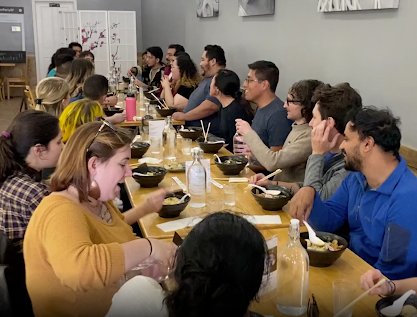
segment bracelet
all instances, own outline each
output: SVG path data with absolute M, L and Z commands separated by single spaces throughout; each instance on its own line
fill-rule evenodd
M 149 242 L 150 248 L 150 252 L 149 257 L 151 257 L 153 251 L 153 247 L 151 242 L 148 238 L 144 238 Z
M 391 293 L 388 295 L 392 295 L 394 294 L 396 290 L 396 286 L 394 282 L 390 280 L 390 281 L 387 282 L 390 287 Z

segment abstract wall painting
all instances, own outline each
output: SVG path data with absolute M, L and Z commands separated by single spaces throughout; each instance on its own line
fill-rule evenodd
M 243 16 L 241 17 L 249 16 L 270 15 L 274 15 L 275 11 L 275 0 L 239 0 L 239 3 L 238 16 Z
M 318 0 L 318 12 L 330 12 L 351 11 L 368 10 L 391 9 L 398 9 L 399 5 L 399 0 Z
M 196 0 L 197 6 L 196 12 L 198 18 L 202 18 L 217 17 L 219 16 L 219 0 Z

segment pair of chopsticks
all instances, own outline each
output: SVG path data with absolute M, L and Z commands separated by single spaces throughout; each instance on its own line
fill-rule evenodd
M 200 120 L 201 125 L 202 127 L 204 139 L 204 142 L 207 143 L 207 139 L 209 131 L 211 124 L 211 122 L 209 122 L 208 128 L 206 133 L 205 130 L 204 125 L 202 120 Z
M 259 182 L 264 181 L 282 172 L 282 170 L 281 169 L 277 169 L 277 170 L 270 174 L 264 177 L 257 182 Z M 248 185 L 244 190 L 246 190 L 250 189 L 251 186 Z
M 169 107 L 166 103 L 164 99 L 162 104 L 162 102 L 161 102 L 159 98 L 157 98 L 153 93 L 149 93 L 154 97 L 154 99 L 158 101 L 161 106 L 166 109 L 169 109 Z

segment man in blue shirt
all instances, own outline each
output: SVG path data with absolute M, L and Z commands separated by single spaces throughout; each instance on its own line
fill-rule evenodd
M 345 139 L 340 147 L 345 156 L 346 169 L 353 172 L 343 182 L 331 199 L 323 202 L 313 188 L 309 187 L 302 188 L 297 196 L 291 203 L 290 215 L 301 220 L 307 219 L 314 229 L 327 232 L 334 232 L 347 221 L 350 229 L 350 239 L 349 248 L 368 263 L 378 269 L 386 276 L 391 279 L 400 279 L 417 276 L 417 244 L 411 241 L 417 241 L 417 179 L 408 168 L 404 159 L 399 156 L 401 133 L 398 127 L 399 120 L 393 117 L 388 110 L 379 110 L 369 107 L 361 110 L 348 121 L 345 131 Z
M 173 115 L 173 119 L 186 121 L 186 126 L 201 126 L 200 121 L 202 119 L 206 129 L 207 129 L 208 123 L 211 122 L 210 133 L 219 134 L 220 128 L 220 121 L 219 112 L 221 105 L 219 101 L 214 97 L 210 97 L 210 87 L 213 77 L 217 74 L 219 70 L 226 67 L 226 60 L 224 51 L 219 45 L 207 45 L 203 54 L 200 65 L 203 71 L 203 79 L 197 88 L 191 95 L 183 112 L 175 112 Z

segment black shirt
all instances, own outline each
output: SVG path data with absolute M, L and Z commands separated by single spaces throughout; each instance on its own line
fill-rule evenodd
M 228 144 L 227 149 L 231 152 L 233 152 L 233 138 L 236 133 L 236 129 L 235 122 L 236 119 L 241 119 L 247 121 L 251 125 L 251 119 L 246 111 L 244 107 L 239 101 L 235 99 L 230 105 L 224 108 L 222 107 L 220 111 L 221 122 L 220 123 L 220 136 L 226 140 L 226 144 Z
M 161 83 L 161 81 L 164 71 L 164 67 L 162 67 L 155 73 L 153 72 L 151 68 L 147 67 L 144 72 L 143 75 L 144 81 L 143 79 L 144 84 L 145 84 L 152 87 L 159 87 Z M 151 74 L 155 75 L 153 76 L 153 78 Z
M 180 95 L 188 100 L 190 96 L 196 88 L 197 87 L 190 87 L 182 85 L 178 88 L 178 89 L 176 93 Z

